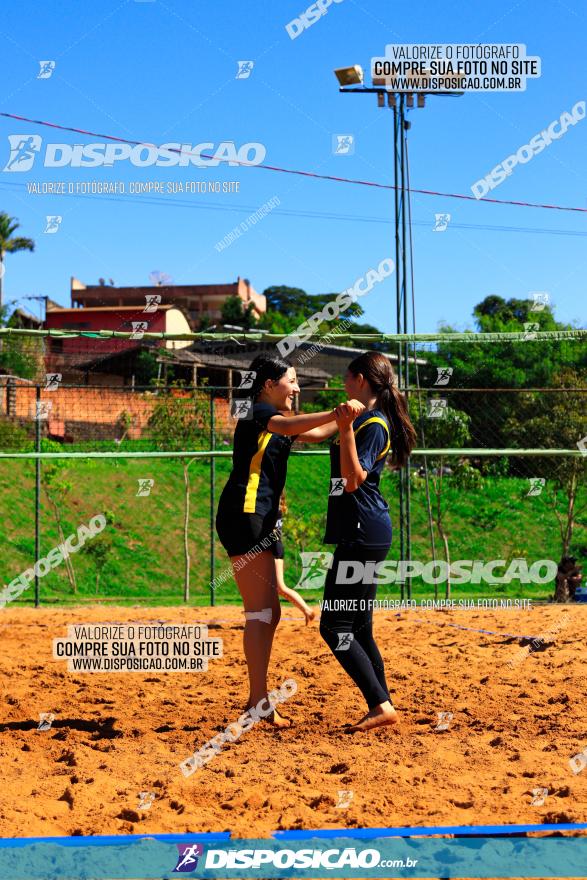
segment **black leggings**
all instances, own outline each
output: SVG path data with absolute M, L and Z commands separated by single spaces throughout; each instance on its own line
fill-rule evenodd
M 362 579 L 358 583 L 336 584 L 338 562 L 355 561 L 363 564 L 381 562 L 386 558 L 388 548 L 372 548 L 356 545 L 337 545 L 331 567 L 326 576 L 324 596 L 325 605 L 322 610 L 320 624 L 320 633 L 338 661 L 361 691 L 370 709 L 391 699 L 385 677 L 384 663 L 373 637 L 372 602 L 376 594 L 377 583 L 364 583 Z M 365 580 L 373 580 L 368 571 Z

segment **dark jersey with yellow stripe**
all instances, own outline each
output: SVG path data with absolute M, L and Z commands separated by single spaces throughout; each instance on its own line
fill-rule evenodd
M 380 478 L 391 443 L 389 424 L 380 410 L 371 410 L 363 413 L 354 420 L 353 429 L 359 462 L 368 475 L 364 482 L 353 492 L 345 492 L 341 479 L 340 456 L 340 443 L 338 435 L 330 445 L 331 481 L 324 543 L 358 543 L 372 547 L 390 546 L 392 531 L 388 505 L 379 490 Z
M 285 483 L 288 458 L 294 437 L 271 433 L 267 428 L 268 422 L 272 416 L 279 414 L 278 408 L 266 403 L 255 403 L 252 410 L 252 418 L 239 420 L 235 430 L 233 448 L 233 469 L 221 495 L 219 509 L 241 513 L 249 513 L 264 516 L 274 511 L 277 517 L 279 510 L 279 500 Z

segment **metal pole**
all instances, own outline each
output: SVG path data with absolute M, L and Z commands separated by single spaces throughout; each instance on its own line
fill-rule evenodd
M 406 175 L 405 132 L 407 124 L 405 120 L 403 94 L 400 106 L 401 169 L 402 237 L 402 275 L 403 297 L 403 333 L 408 334 L 408 301 L 407 293 L 406 232 Z M 407 561 L 411 560 L 411 514 L 410 505 L 411 497 L 410 474 L 410 464 L 409 458 L 404 468 L 404 509 L 405 549 L 406 555 L 401 557 Z M 409 377 L 409 345 L 406 341 L 405 348 L 404 383 L 406 399 L 408 399 Z M 410 577 L 407 583 L 407 599 L 412 598 L 412 586 Z
M 400 254 L 399 231 L 399 221 L 398 166 L 399 157 L 398 154 L 398 112 L 395 104 L 393 108 L 394 142 L 394 193 L 395 215 L 395 252 L 396 274 L 396 316 L 397 332 L 401 333 L 401 295 L 399 270 Z M 401 360 L 398 360 L 398 366 L 401 371 Z
M 210 602 L 211 606 L 215 606 L 215 499 L 215 457 L 212 457 L 210 464 Z M 214 393 L 212 389 L 210 391 L 210 450 L 215 451 L 215 418 Z
M 35 486 L 35 564 L 40 558 L 40 507 L 41 485 L 41 460 L 38 456 L 35 463 L 35 473 L 36 477 Z M 41 393 L 41 388 L 38 384 L 36 387 L 36 406 L 35 447 L 37 452 L 41 452 L 41 422 L 39 416 Z M 34 597 L 35 607 L 39 607 L 40 602 L 39 576 L 35 565 Z
M 395 257 L 396 279 L 396 315 L 397 333 L 402 333 L 401 306 L 401 287 L 400 264 L 401 253 L 400 242 L 400 202 L 398 188 L 400 177 L 399 167 L 400 155 L 398 137 L 401 137 L 400 128 L 403 117 L 403 95 L 400 99 L 400 114 L 394 104 L 393 109 L 394 135 L 394 194 L 395 216 Z M 400 561 L 404 559 L 404 502 L 403 469 L 399 470 L 399 522 L 400 544 Z M 398 384 L 401 388 L 403 383 L 402 345 L 398 342 Z M 400 591 L 401 599 L 404 600 L 405 584 L 401 579 L 400 584 Z

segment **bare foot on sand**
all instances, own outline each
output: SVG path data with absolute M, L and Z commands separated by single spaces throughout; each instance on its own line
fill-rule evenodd
M 268 715 L 260 716 L 256 713 L 253 714 L 258 720 L 262 720 L 277 728 L 287 728 L 291 726 L 291 721 L 288 719 L 280 715 L 274 707 L 272 712 Z M 254 707 L 249 703 L 243 712 L 247 713 Z M 273 702 L 269 700 L 270 704 L 274 706 Z
M 397 713 L 391 703 L 387 702 L 375 707 L 371 710 L 358 722 L 345 728 L 346 732 L 351 733 L 366 731 L 380 727 L 392 725 L 398 723 L 399 718 Z
M 279 729 L 283 729 L 287 728 L 291 726 L 291 721 L 284 717 L 279 714 L 275 708 L 272 713 L 263 719 L 274 727 Z

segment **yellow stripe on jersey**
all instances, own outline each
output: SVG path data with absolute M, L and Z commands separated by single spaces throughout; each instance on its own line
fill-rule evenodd
M 272 432 L 262 431 L 259 436 L 258 443 L 258 450 L 252 458 L 250 463 L 249 474 L 246 490 L 243 512 L 248 513 L 255 513 L 258 488 L 259 485 L 262 459 L 266 448 L 272 436 Z
M 355 436 L 362 428 L 371 423 L 379 423 L 384 427 L 387 435 L 387 442 L 383 450 L 375 460 L 378 461 L 384 457 L 388 453 L 391 444 L 390 441 L 389 429 L 386 421 L 379 417 L 375 416 L 376 417 L 371 417 L 363 422 L 357 429 L 352 429 Z M 334 442 L 337 446 L 340 442 L 338 436 Z
M 388 453 L 391 444 L 390 441 L 389 429 L 386 421 L 379 417 L 371 417 L 363 422 L 353 433 L 356 435 L 362 428 L 371 423 L 378 423 L 382 425 L 385 429 L 387 436 L 387 441 L 386 445 L 383 450 L 379 456 L 377 456 L 376 461 L 380 460 Z

